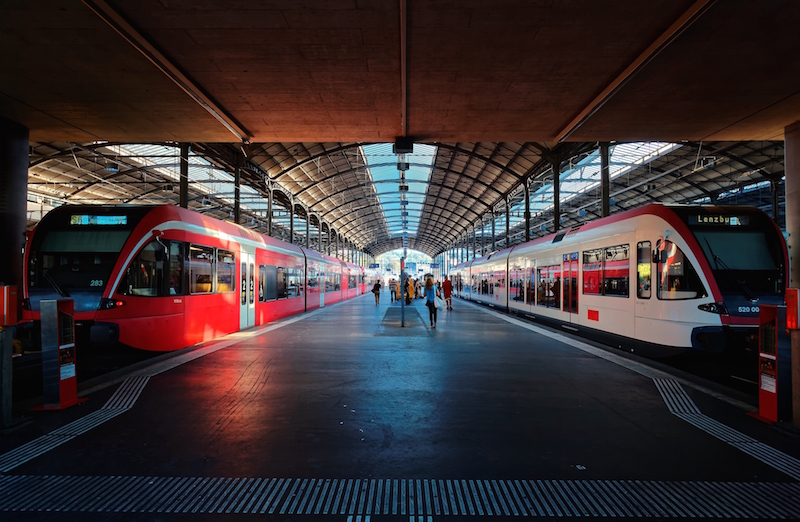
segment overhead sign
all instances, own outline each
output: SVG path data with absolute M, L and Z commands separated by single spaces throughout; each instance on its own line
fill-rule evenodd
M 439 267 L 439 263 L 431 263 L 430 266 L 431 269 L 438 269 Z
M 369 265 L 369 268 L 380 268 L 380 264 L 376 263 L 373 263 Z

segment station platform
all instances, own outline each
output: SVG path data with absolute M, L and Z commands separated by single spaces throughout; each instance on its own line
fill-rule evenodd
M 436 329 L 429 328 L 428 311 L 420 299 L 404 309 L 406 325 L 400 326 L 401 307 L 384 292 L 377 307 L 371 294 L 158 358 L 124 375 L 113 376 L 82 391 L 88 402 L 60 412 L 24 412 L 33 422 L 0 437 L 0 509 L 2 520 L 238 520 L 435 521 L 509 518 L 800 519 L 800 440 L 796 435 L 762 423 L 745 414 L 753 405 L 705 381 L 669 372 L 661 365 L 454 298 L 454 311 L 440 311 Z

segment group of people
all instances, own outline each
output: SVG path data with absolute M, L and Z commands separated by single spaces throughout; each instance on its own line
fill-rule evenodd
M 452 310 L 452 283 L 446 274 L 443 282 L 434 282 L 433 277 L 427 277 L 424 284 L 418 279 L 411 279 L 411 277 L 406 277 L 405 284 L 405 296 L 406 304 L 409 306 L 414 298 L 421 299 L 425 299 L 425 305 L 429 308 L 430 324 L 432 328 L 436 328 L 437 314 L 436 298 L 442 299 L 447 310 Z M 391 303 L 401 300 L 403 293 L 400 280 L 391 279 L 389 283 Z M 377 306 L 379 303 L 380 293 L 382 286 L 378 280 L 373 287 L 372 291 L 375 295 Z

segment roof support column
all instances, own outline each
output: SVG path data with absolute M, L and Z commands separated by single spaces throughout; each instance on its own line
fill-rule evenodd
M 0 256 L 0 280 L 6 285 L 17 285 L 19 300 L 22 301 L 23 267 L 21 253 L 25 245 L 24 236 L 27 220 L 27 193 L 29 154 L 29 128 L 0 116 L 0 216 L 0 237 L 5 255 Z M 10 348 L 7 354 L 8 371 L 11 372 L 11 353 Z M 2 414 L 6 415 L 5 408 Z
M 319 217 L 318 215 L 318 241 L 317 250 L 321 253 L 323 253 L 322 232 L 323 234 L 323 224 Z
M 511 244 L 510 231 L 510 207 L 509 203 L 510 201 L 508 196 L 505 201 L 506 208 L 505 211 L 505 225 L 506 239 L 505 248 L 509 248 Z
M 289 210 L 290 218 L 290 235 L 289 242 L 294 245 L 294 204 L 293 197 L 290 201 L 290 212 Z
M 785 183 L 784 187 L 786 232 L 788 232 L 788 248 L 791 270 L 789 286 L 795 288 L 800 287 L 800 120 L 785 128 Z M 791 359 L 793 419 L 794 426 L 800 426 L 800 330 L 791 330 Z
M 484 215 L 481 215 L 481 256 L 485 255 L 485 232 Z
M 477 230 L 475 225 L 473 222 L 472 226 L 473 230 L 473 258 L 474 260 L 477 256 Z
M 553 161 L 552 166 L 553 174 L 554 178 L 553 183 L 553 205 L 554 227 L 554 232 L 558 232 L 560 225 L 560 158 Z
M 531 215 L 530 210 L 530 192 L 528 180 L 524 181 L 524 195 L 525 209 L 524 213 L 525 229 L 525 242 L 529 242 L 531 238 L 530 229 L 530 219 Z
M 180 168 L 179 191 L 179 205 L 183 208 L 188 208 L 188 173 L 190 145 L 189 143 L 180 143 Z
M 234 182 L 234 222 L 239 225 L 241 221 L 240 196 L 241 172 L 241 159 L 237 154 L 237 158 L 235 163 Z
M 494 208 L 492 208 L 491 213 L 491 222 L 492 244 L 492 251 L 496 251 L 496 236 L 495 221 L 496 221 L 495 217 Z
M 268 188 L 268 192 L 267 227 L 267 235 L 272 236 L 273 207 L 273 192 L 272 188 Z
M 308 211 L 308 208 L 306 208 L 306 248 L 310 250 L 310 215 Z
M 800 287 L 800 120 L 785 128 L 785 208 L 786 230 L 788 234 L 788 250 L 790 258 L 791 273 L 789 286 L 795 288 Z
M 780 228 L 779 199 L 779 192 L 780 190 L 778 181 L 772 181 L 771 185 L 772 191 L 772 214 L 773 220 Z
M 609 143 L 605 142 L 600 144 L 601 185 L 601 218 L 610 215 L 610 208 L 609 203 L 610 199 L 609 162 Z
M 334 256 L 338 258 L 339 258 L 339 235 L 337 230 L 335 248 L 335 252 Z

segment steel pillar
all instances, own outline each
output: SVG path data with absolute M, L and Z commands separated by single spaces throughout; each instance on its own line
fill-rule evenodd
M 560 159 L 556 159 L 552 164 L 553 174 L 554 178 L 553 183 L 553 205 L 554 227 L 554 232 L 558 232 L 560 228 Z
M 183 208 L 188 208 L 188 182 L 189 178 L 188 173 L 189 161 L 190 143 L 180 143 L 179 177 L 179 205 Z
M 289 242 L 294 245 L 294 203 L 291 199 L 289 212 L 290 218 L 290 237 Z
M 509 248 L 511 244 L 510 231 L 510 209 L 509 200 L 510 199 L 506 198 L 505 205 L 506 205 L 505 214 L 505 225 L 506 239 L 505 248 Z
M 306 248 L 310 250 L 310 216 L 308 212 L 308 209 L 306 208 L 306 240 Z
M 491 215 L 491 219 L 492 247 L 492 251 L 496 251 L 496 237 L 495 220 L 496 222 L 495 216 L 494 209 L 492 209 Z
M 268 207 L 267 214 L 268 212 L 267 227 L 267 235 L 272 236 L 273 207 L 273 190 L 270 188 L 268 191 Z
M 241 171 L 240 162 L 241 164 L 241 160 L 237 155 L 237 157 L 234 175 L 234 222 L 239 225 L 241 222 L 240 195 Z
M 788 286 L 795 288 L 800 287 L 800 120 L 785 128 L 785 175 L 784 196 L 785 206 L 784 210 L 786 226 L 788 249 L 790 260 L 790 281 Z M 793 422 L 795 426 L 800 426 L 800 330 L 791 330 L 792 394 Z
M 0 283 L 18 286 L 20 301 L 22 296 L 23 272 L 22 252 L 25 245 L 25 233 L 27 222 L 27 191 L 29 152 L 29 129 L 15 122 L 0 116 L 0 243 L 3 247 L 4 256 L 0 256 Z
M 529 242 L 531 238 L 530 229 L 530 219 L 531 215 L 530 210 L 530 191 L 527 179 L 524 184 L 524 188 L 525 208 L 524 212 L 525 230 L 525 242 Z
M 609 143 L 605 142 L 600 144 L 599 152 L 600 150 L 601 178 L 601 218 L 610 215 L 610 208 L 609 203 L 610 199 L 609 164 Z

